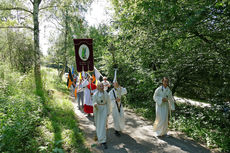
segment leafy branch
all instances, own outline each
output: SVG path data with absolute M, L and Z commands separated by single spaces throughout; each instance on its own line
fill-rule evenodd
M 23 11 L 28 13 L 33 14 L 33 12 L 24 8 L 18 7 L 4 7 L 0 6 L 0 10 L 4 11 L 9 10 L 14 10 Z
M 0 26 L 0 29 L 9 28 L 9 29 L 18 28 L 24 28 L 29 29 L 33 31 L 35 29 L 29 26 L 11 26 L 3 27 L 5 26 Z

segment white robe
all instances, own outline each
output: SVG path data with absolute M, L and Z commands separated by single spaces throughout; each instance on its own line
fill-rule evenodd
M 92 99 L 93 98 L 90 93 L 90 90 L 86 87 L 84 91 L 84 104 L 85 104 L 89 106 L 93 106 Z M 91 93 L 95 93 L 97 90 L 96 88 L 95 90 L 91 90 Z
M 117 98 L 121 99 L 121 96 L 127 94 L 127 92 L 126 88 L 121 87 L 116 90 L 114 88 L 109 92 L 111 103 L 112 109 L 112 113 L 114 124 L 114 129 L 117 131 L 122 131 L 124 129 L 125 123 L 124 112 L 123 107 L 120 100 L 120 102 L 118 102 L 118 106 L 117 108 L 117 104 L 115 100 Z M 118 108 L 120 105 L 120 111 L 119 113 Z M 113 92 L 113 90 L 115 94 L 115 98 Z
M 155 91 L 153 98 L 156 103 L 156 118 L 153 127 L 154 135 L 157 136 L 161 136 L 167 134 L 168 130 L 168 112 L 172 110 L 175 110 L 174 100 L 173 99 L 171 90 L 170 90 L 168 86 L 166 89 L 162 86 L 159 86 Z M 168 102 L 162 102 L 163 97 L 164 98 L 168 98 Z
M 99 144 L 100 143 L 105 143 L 106 141 L 106 130 L 107 116 L 109 115 L 110 111 L 110 100 L 109 96 L 107 92 L 100 92 L 98 91 L 94 94 L 93 99 L 93 105 L 98 104 L 96 108 L 95 106 L 93 109 L 94 115 L 94 119 L 96 128 L 96 132 Z M 104 104 L 105 105 L 100 105 L 100 104 Z
M 91 97 L 90 91 L 87 87 L 87 86 L 89 83 L 86 79 L 82 84 L 82 85 L 84 88 L 84 104 L 88 105 L 89 106 L 93 106 L 92 99 L 92 95 Z M 91 93 L 95 93 L 96 92 L 96 88 L 95 90 L 91 90 Z

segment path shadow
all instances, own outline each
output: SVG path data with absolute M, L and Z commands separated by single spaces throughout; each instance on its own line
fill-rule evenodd
M 157 148 L 151 143 L 146 141 L 142 142 L 138 142 L 128 134 L 122 132 L 120 137 L 115 136 L 115 132 L 113 128 L 109 128 L 107 131 L 107 141 L 108 149 L 105 150 L 100 147 L 102 150 L 102 152 L 109 153 L 145 153 L 149 153 L 153 151 L 151 150 L 156 150 L 153 148 Z
M 86 118 L 92 122 L 94 122 L 94 116 L 93 115 L 89 116 L 86 115 Z
M 158 152 L 186 152 L 195 153 L 193 152 L 202 153 L 211 153 L 211 151 L 202 146 L 196 142 L 190 139 L 182 137 L 182 134 L 177 136 L 175 134 L 173 137 L 173 134 L 168 137 L 160 137 L 155 139 L 153 136 L 153 122 L 146 120 L 141 117 L 137 116 L 131 111 L 126 110 L 126 133 L 134 136 L 137 141 L 142 145 L 145 146 L 144 149 L 148 148 L 148 142 L 147 145 L 145 141 L 148 141 L 150 146 L 152 145 L 153 146 L 151 151 L 153 152 L 154 150 Z M 132 134 L 135 133 L 135 135 L 139 135 L 137 137 Z M 175 133 L 177 132 L 173 132 L 171 133 Z M 148 150 L 144 150 L 147 151 L 148 153 Z
M 138 118 L 136 117 L 132 117 L 133 112 L 134 113 L 136 113 L 130 110 L 125 110 L 126 124 L 127 125 L 129 125 L 134 127 L 141 126 L 145 126 L 141 123 L 144 122 L 145 122 L 145 125 L 153 125 L 153 124 L 152 122 L 148 120 L 143 117 L 138 116 Z
M 179 148 L 184 151 L 191 153 L 211 153 L 211 151 L 205 148 L 199 144 L 191 140 L 182 138 L 181 137 L 177 138 L 169 135 L 169 136 L 158 137 L 158 139 L 165 141 L 169 145 L 175 146 Z
M 94 153 L 102 153 L 100 152 L 109 153 L 183 153 L 187 152 L 192 153 L 198 152 L 199 153 L 210 153 L 210 151 L 199 144 L 191 140 L 186 138 L 182 138 L 182 136 L 177 137 L 176 135 L 167 137 L 155 138 L 154 140 L 152 127 L 153 123 L 138 116 L 131 111 L 125 111 L 126 120 L 126 124 L 124 132 L 120 137 L 115 136 L 114 132 L 113 124 L 113 120 L 111 116 L 109 118 L 109 128 L 107 131 L 107 141 L 108 149 L 105 149 L 95 141 L 93 139 L 96 133 L 94 123 L 93 117 L 88 117 L 85 115 L 80 115 L 81 119 L 80 121 L 81 125 L 84 130 L 88 144 Z M 178 132 L 171 132 L 174 133 L 178 135 Z

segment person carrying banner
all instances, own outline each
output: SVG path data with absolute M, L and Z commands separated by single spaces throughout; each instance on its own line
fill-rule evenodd
M 120 132 L 124 129 L 125 123 L 124 113 L 123 106 L 121 100 L 121 96 L 127 94 L 127 92 L 126 88 L 121 87 L 118 82 L 116 78 L 116 71 L 115 69 L 115 74 L 114 78 L 113 83 L 114 88 L 109 92 L 112 108 L 112 115 L 114 124 L 115 134 L 116 136 L 120 136 Z
M 174 100 L 172 94 L 172 93 L 168 86 L 169 80 L 168 78 L 164 77 L 162 80 L 162 86 L 160 86 L 156 89 L 154 94 L 153 99 L 156 103 L 156 116 L 155 121 L 153 126 L 154 136 L 162 136 L 167 134 L 168 130 L 168 124 L 169 120 L 168 118 L 168 114 L 171 114 L 171 110 L 175 110 Z
M 110 113 L 110 98 L 107 92 L 105 91 L 104 90 L 104 86 L 102 82 L 98 83 L 97 88 L 98 89 L 96 93 L 94 94 L 93 99 L 93 106 L 94 106 L 93 110 L 94 114 L 94 118 L 96 129 L 96 134 L 98 142 L 99 143 L 103 145 L 104 149 L 107 149 L 106 138 L 106 128 L 107 118 Z
M 86 87 L 85 86 L 84 95 L 84 112 L 90 116 L 90 113 L 93 113 L 93 108 L 92 97 L 93 95 L 96 91 L 96 86 L 93 82 L 92 83 L 93 79 L 92 77 L 89 78 L 89 82 L 87 81 L 83 83 L 83 88 L 85 84 L 88 83 Z

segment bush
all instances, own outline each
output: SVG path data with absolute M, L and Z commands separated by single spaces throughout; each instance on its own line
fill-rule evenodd
M 230 114 L 230 110 L 226 110 L 225 107 L 219 106 L 221 105 L 213 105 L 212 107 L 208 108 L 202 108 L 189 105 L 185 104 L 178 104 L 177 109 L 174 113 L 172 120 L 172 124 L 170 124 L 171 127 L 184 132 L 189 136 L 196 140 L 198 140 L 206 143 L 207 146 L 211 148 L 221 148 L 221 150 L 225 152 L 229 152 L 230 150 L 230 119 L 229 121 Z M 227 106 L 228 104 L 230 108 L 230 103 L 226 103 Z
M 41 101 L 39 97 L 35 95 L 34 88 L 34 83 L 32 73 L 26 74 L 28 75 L 23 75 L 19 73 L 10 71 L 6 65 L 1 65 L 0 70 L 4 77 L 0 77 L 0 124 L 0 152 L 25 152 L 34 151 L 34 147 L 36 146 L 36 142 L 32 139 L 36 134 L 35 129 L 38 125 L 41 119 L 40 117 L 42 113 L 42 105 Z

